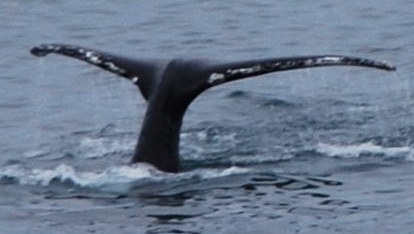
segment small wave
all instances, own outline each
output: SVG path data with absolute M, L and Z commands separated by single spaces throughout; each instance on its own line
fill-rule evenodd
M 322 143 L 319 143 L 316 148 L 316 151 L 331 157 L 355 158 L 366 155 L 379 155 L 384 156 L 388 158 L 402 158 L 409 161 L 414 161 L 414 152 L 412 148 L 407 146 L 405 147 L 386 147 L 375 144 L 371 142 L 364 143 L 353 145 L 334 145 Z
M 134 142 L 130 141 L 115 141 L 110 139 L 100 138 L 83 138 L 79 146 L 79 150 L 81 153 L 82 151 L 85 158 L 97 158 L 102 157 L 108 154 L 118 152 L 122 152 L 127 151 L 133 148 L 134 144 Z
M 224 169 L 203 169 L 182 173 L 174 174 L 162 172 L 158 170 L 151 165 L 143 163 L 133 164 L 135 165 L 116 166 L 110 167 L 102 171 L 97 172 L 87 171 L 79 171 L 69 165 L 63 164 L 51 169 L 28 169 L 18 165 L 13 165 L 3 168 L 0 173 L 0 181 L 6 181 L 16 183 L 22 185 L 32 185 L 51 186 L 55 184 L 69 184 L 69 186 L 76 188 L 85 188 L 94 189 L 105 192 L 116 193 L 126 193 L 132 189 L 137 188 L 141 184 L 164 182 L 169 184 L 195 178 L 199 180 L 206 180 L 214 178 L 223 177 L 248 172 L 248 169 L 236 167 L 232 167 Z
M 128 166 L 114 166 L 100 172 L 91 172 L 87 171 L 85 172 L 77 171 L 72 167 L 66 164 L 62 164 L 52 169 L 27 169 L 17 165 L 12 165 L 5 168 L 0 173 L 0 178 L 14 181 L 22 185 L 38 185 L 47 186 L 55 182 L 62 183 L 68 182 L 73 184 L 77 187 L 81 187 L 96 188 L 106 190 L 125 190 L 129 189 L 128 184 L 132 182 L 140 179 L 159 176 L 161 173 L 151 166 L 146 164 L 139 164 Z
M 233 166 L 225 169 L 205 170 L 200 171 L 201 178 L 206 179 L 210 179 L 214 178 L 230 176 L 230 175 L 243 174 L 249 172 L 249 170 L 245 168 L 235 167 L 237 166 Z
M 104 158 L 110 155 L 129 151 L 134 148 L 135 142 L 128 138 L 116 139 L 107 138 L 91 137 L 83 137 L 77 142 L 62 146 L 58 144 L 51 144 L 42 146 L 37 149 L 34 149 L 24 152 L 23 156 L 26 158 L 40 158 L 57 159 L 65 155 L 68 151 L 72 155 L 80 158 L 87 159 L 91 159 Z
M 234 163 L 250 165 L 252 164 L 256 164 L 273 163 L 288 160 L 294 158 L 294 157 L 293 153 L 285 151 L 282 151 L 277 153 L 271 154 L 255 155 L 251 155 L 247 157 L 245 157 L 241 155 L 237 155 L 230 157 L 231 162 Z

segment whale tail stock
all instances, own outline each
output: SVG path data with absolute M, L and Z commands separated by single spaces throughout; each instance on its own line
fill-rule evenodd
M 121 76 L 131 81 L 138 86 L 148 105 L 143 125 L 132 162 L 147 162 L 164 171 L 171 172 L 177 172 L 179 168 L 179 136 L 184 114 L 189 104 L 201 93 L 211 87 L 232 81 L 273 72 L 324 66 L 357 66 L 375 68 L 390 71 L 397 69 L 388 63 L 354 57 L 331 55 L 310 56 L 275 58 L 226 63 L 210 61 L 184 60 L 159 61 L 137 60 L 77 46 L 58 44 L 45 44 L 31 49 L 31 53 L 36 56 L 45 56 L 51 53 L 59 54 L 81 60 Z

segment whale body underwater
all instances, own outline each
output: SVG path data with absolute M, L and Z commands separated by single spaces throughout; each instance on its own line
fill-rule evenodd
M 31 53 L 36 56 L 45 56 L 51 53 L 59 54 L 81 60 L 116 74 L 129 80 L 138 87 L 148 105 L 139 137 L 131 163 L 145 162 L 151 164 L 160 170 L 167 172 L 179 172 L 179 146 L 180 134 L 183 118 L 187 108 L 194 99 L 204 91 L 212 87 L 229 82 L 273 72 L 324 66 L 357 66 L 375 68 L 393 72 L 397 67 L 387 63 L 363 58 L 334 55 L 320 55 L 274 58 L 228 62 L 205 60 L 188 60 L 184 59 L 162 60 L 147 60 L 133 59 L 92 49 L 77 46 L 60 44 L 44 44 L 31 49 Z

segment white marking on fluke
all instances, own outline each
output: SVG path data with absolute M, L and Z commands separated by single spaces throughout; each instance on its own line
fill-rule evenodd
M 118 72 L 122 73 L 125 71 L 114 64 L 115 63 L 109 62 L 105 62 L 104 65 L 110 70 L 114 72 Z
M 207 82 L 210 84 L 217 84 L 225 82 L 225 78 L 224 74 L 220 73 L 212 73 L 209 77 L 209 78 Z
M 133 83 L 137 84 L 139 80 L 139 77 L 133 77 L 132 80 Z
M 262 67 L 260 65 L 256 65 L 256 66 L 244 68 L 234 69 L 230 69 L 226 72 L 232 75 L 241 74 L 246 74 L 244 75 L 252 74 L 256 72 L 258 72 L 262 70 Z
M 324 59 L 325 61 L 334 62 L 338 62 L 342 60 L 340 57 L 325 57 Z
M 86 59 L 92 63 L 97 64 L 101 64 L 102 62 L 102 61 L 99 56 L 94 53 L 95 52 L 87 51 L 85 55 Z

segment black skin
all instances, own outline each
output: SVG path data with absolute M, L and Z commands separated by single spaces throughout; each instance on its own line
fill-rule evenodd
M 273 72 L 324 66 L 358 66 L 375 68 L 390 71 L 397 70 L 394 66 L 382 62 L 354 57 L 332 55 L 308 56 L 251 60 L 230 63 L 204 60 L 184 60 L 176 59 L 168 61 L 160 60 L 155 61 L 131 59 L 124 57 L 77 46 L 58 44 L 47 44 L 32 48 L 31 53 L 37 56 L 44 56 L 50 53 L 60 54 L 84 61 L 114 73 L 132 81 L 140 90 L 148 105 L 138 142 L 136 146 L 134 155 L 131 161 L 133 163 L 143 162 L 151 164 L 160 170 L 167 172 L 179 172 L 179 140 L 183 117 L 188 106 L 202 92 L 214 86 L 232 81 Z

